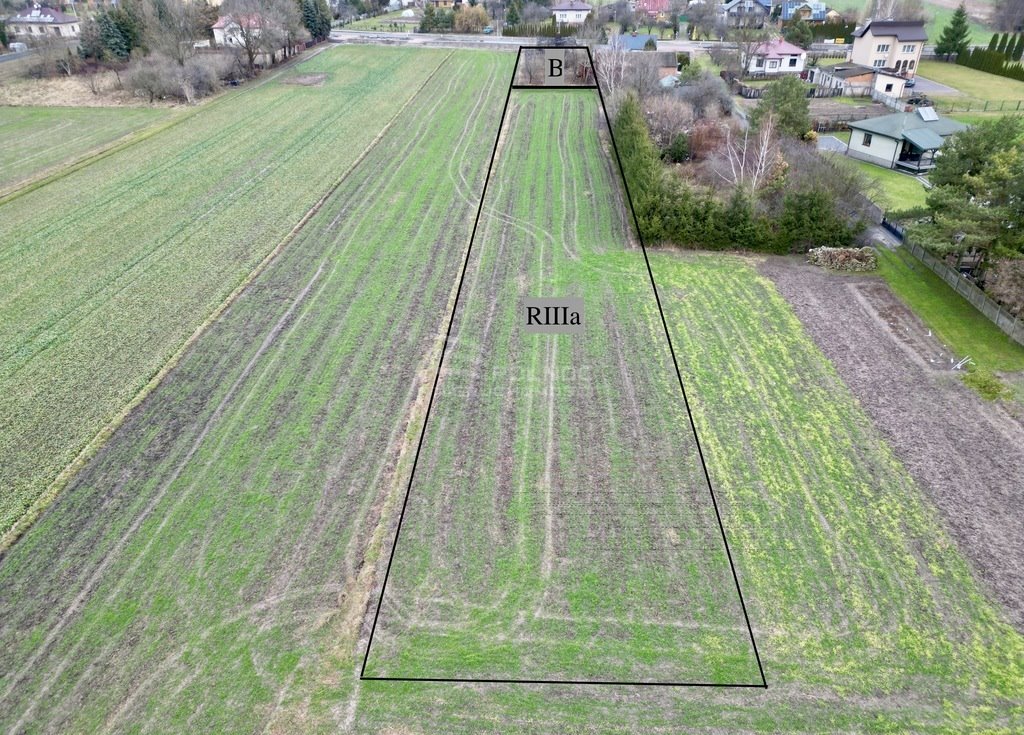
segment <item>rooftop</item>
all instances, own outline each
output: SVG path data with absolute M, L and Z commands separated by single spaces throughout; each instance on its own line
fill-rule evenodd
M 932 108 L 921 108 L 932 112 L 922 113 L 921 111 L 896 113 L 860 121 L 849 122 L 848 127 L 899 140 L 906 139 L 923 150 L 929 150 L 940 147 L 942 138 L 967 129 L 968 126 L 953 120 L 939 117 Z M 924 116 L 936 118 L 926 120 Z
M 551 6 L 551 11 L 584 11 L 589 12 L 592 8 L 591 6 L 583 2 L 578 2 L 575 0 L 570 0 L 567 2 L 563 1 Z
M 25 22 L 48 24 L 59 24 L 74 23 L 79 21 L 78 16 L 71 16 L 57 10 L 35 3 L 33 7 L 22 10 L 18 14 L 8 18 L 8 23 L 27 23 Z
M 895 36 L 900 42 L 915 41 L 927 41 L 927 36 L 924 26 L 924 21 L 868 20 L 863 27 L 854 30 L 854 36 L 860 38 L 870 29 L 873 36 Z
M 770 59 L 784 58 L 784 56 L 803 55 L 806 53 L 804 49 L 789 43 L 782 39 L 774 39 L 766 43 L 759 45 L 752 54 L 756 56 L 764 56 Z

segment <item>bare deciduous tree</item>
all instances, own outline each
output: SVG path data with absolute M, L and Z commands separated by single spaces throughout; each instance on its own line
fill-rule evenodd
M 714 167 L 716 174 L 734 190 L 742 190 L 745 194 L 753 196 L 773 178 L 778 175 L 782 161 L 776 127 L 773 115 L 768 115 L 762 121 L 756 132 L 752 132 L 749 126 L 738 136 L 731 128 L 727 129 L 725 144 L 719 154 L 720 164 Z
M 603 89 L 609 96 L 614 95 L 620 90 L 624 82 L 626 69 L 626 63 L 628 52 L 622 39 L 619 34 L 613 34 L 610 38 L 607 47 L 599 49 L 595 52 L 594 62 L 599 80 Z

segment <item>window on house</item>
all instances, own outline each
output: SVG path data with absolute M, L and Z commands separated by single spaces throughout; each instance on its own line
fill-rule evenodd
M 755 64 L 756 68 L 763 68 L 764 66 L 764 59 L 759 57 L 760 58 L 756 58 Z
M 769 69 L 776 69 L 778 66 L 778 62 L 774 60 L 769 62 Z
M 902 48 L 903 53 L 914 53 L 916 49 L 916 44 L 905 44 Z
M 57 36 L 61 36 L 61 31 L 59 27 L 55 27 L 54 29 L 55 31 L 55 35 Z
M 873 66 L 877 68 L 879 68 L 883 67 L 885 63 L 885 59 L 878 59 L 873 62 Z
M 872 134 L 868 133 L 864 133 L 863 136 L 862 145 L 865 147 L 870 147 L 872 139 Z
M 915 60 L 910 60 L 909 65 L 909 69 L 912 70 L 915 68 Z
M 885 85 L 885 92 L 888 93 L 892 92 L 894 84 L 890 83 Z
M 789 59 L 789 67 L 796 67 L 797 65 L 797 58 L 794 57 Z

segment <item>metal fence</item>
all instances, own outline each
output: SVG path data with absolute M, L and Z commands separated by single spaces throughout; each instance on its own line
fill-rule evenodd
M 977 286 L 955 269 L 950 267 L 920 246 L 904 239 L 904 230 L 883 219 L 883 226 L 898 237 L 903 240 L 903 247 L 921 262 L 940 277 L 952 288 L 969 302 L 1013 340 L 1024 346 L 1024 324 L 988 296 Z

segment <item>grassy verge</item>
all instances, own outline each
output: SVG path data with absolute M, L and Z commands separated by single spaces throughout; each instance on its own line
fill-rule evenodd
M 909 254 L 881 249 L 879 260 L 880 272 L 894 292 L 917 313 L 928 326 L 957 354 L 971 357 L 981 370 L 1024 371 L 1024 347 L 1016 344 L 967 301 L 954 291 L 940 278 Z

